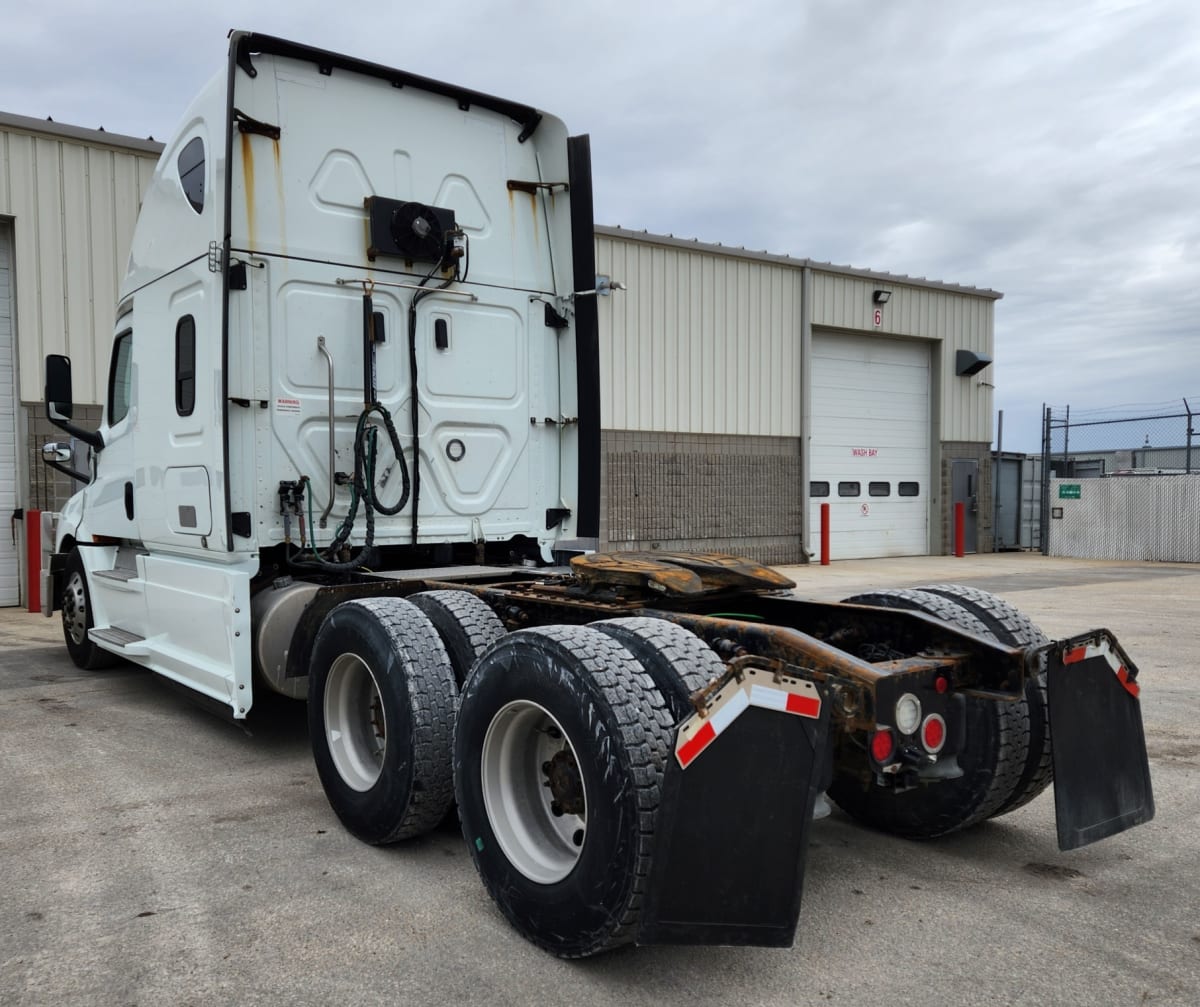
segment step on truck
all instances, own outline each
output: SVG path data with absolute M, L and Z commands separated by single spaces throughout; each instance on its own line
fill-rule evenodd
M 1059 846 L 1070 850 L 1150 819 L 1153 808 L 1134 663 L 1106 629 L 1052 642 L 1002 599 L 953 584 L 870 592 L 836 604 L 802 601 L 780 573 L 727 555 L 596 553 L 600 490 L 599 367 L 589 142 L 537 108 L 258 33 L 232 32 L 227 67 L 197 96 L 162 153 L 139 215 L 116 315 L 103 420 L 96 431 L 73 422 L 70 359 L 46 359 L 46 414 L 73 439 L 45 446 L 44 459 L 84 484 L 62 509 L 43 594 L 61 614 L 67 651 L 83 669 L 129 660 L 174 681 L 239 721 L 266 689 L 306 700 L 315 766 L 332 809 L 347 829 L 370 844 L 420 836 L 455 810 L 476 869 L 493 900 L 524 937 L 560 956 L 584 956 L 630 942 L 790 946 L 796 933 L 809 829 L 833 802 L 860 823 L 905 837 L 937 837 L 1015 810 L 1054 783 Z

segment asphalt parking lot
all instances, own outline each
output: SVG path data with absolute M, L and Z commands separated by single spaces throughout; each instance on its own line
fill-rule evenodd
M 848 562 L 789 570 L 807 597 L 840 598 L 866 588 L 954 581 L 998 592 L 1057 637 L 1102 625 L 1112 629 L 1138 664 L 1158 814 L 1153 822 L 1070 854 L 1057 851 L 1051 795 L 964 834 L 929 842 L 906 842 L 866 831 L 838 812 L 814 826 L 798 940 L 792 950 L 635 948 L 581 962 L 560 962 L 524 942 L 492 906 L 454 829 L 389 848 L 367 848 L 343 831 L 326 803 L 310 757 L 302 705 L 279 700 L 255 717 L 249 734 L 206 713 L 154 676 L 132 667 L 92 674 L 75 669 L 65 654 L 57 621 L 0 609 L 0 1004 L 430 1003 L 549 1004 L 729 1003 L 750 1004 L 1197 1004 L 1200 989 L 1200 566 L 1090 562 L 1006 554 L 980 557 Z

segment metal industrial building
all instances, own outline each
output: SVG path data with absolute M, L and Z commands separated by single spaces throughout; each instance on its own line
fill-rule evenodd
M 720 549 L 775 563 L 799 562 L 815 553 L 819 504 L 830 503 L 832 556 L 836 559 L 949 552 L 954 500 L 967 504 L 967 549 L 991 549 L 991 418 L 994 291 L 601 226 L 596 233 L 597 273 L 627 287 L 600 297 L 603 451 L 602 547 L 643 549 Z M 21 601 L 19 511 L 57 508 L 71 487 L 39 462 L 40 444 L 63 436 L 44 420 L 41 405 L 44 354 L 65 351 L 73 360 L 78 420 L 98 424 L 106 378 L 115 299 L 141 198 L 162 146 L 156 142 L 0 113 L 0 513 L 14 514 L 13 535 L 0 535 L 0 606 Z
M 724 549 L 772 563 L 795 563 L 814 553 L 820 503 L 831 504 L 831 555 L 837 559 L 945 553 L 951 549 L 953 502 L 965 503 L 967 550 L 991 550 L 991 492 L 992 386 L 987 369 L 993 350 L 994 291 L 612 228 L 597 228 L 597 271 L 629 288 L 600 299 L 602 398 L 606 476 L 601 535 L 615 548 Z

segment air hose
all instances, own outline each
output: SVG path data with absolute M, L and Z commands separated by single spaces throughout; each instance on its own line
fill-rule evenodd
M 314 539 L 310 543 L 311 559 L 289 556 L 290 565 L 299 569 L 322 570 L 328 572 L 343 572 L 365 566 L 373 548 L 375 512 L 389 517 L 398 514 L 408 502 L 411 488 L 409 472 L 391 414 L 382 404 L 374 403 L 363 410 L 358 418 L 354 441 L 354 470 L 349 508 L 329 545 L 319 552 Z M 368 422 L 373 414 L 379 415 L 400 468 L 402 487 L 399 499 L 393 505 L 385 505 L 379 499 L 375 484 L 378 426 Z M 366 534 L 363 547 L 349 559 L 344 561 L 328 558 L 339 554 L 349 539 L 361 504 L 365 510 Z M 311 490 L 306 481 L 304 486 L 310 533 L 315 536 Z

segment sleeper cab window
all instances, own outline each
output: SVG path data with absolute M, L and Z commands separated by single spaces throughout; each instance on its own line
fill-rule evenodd
M 193 316 L 185 315 L 177 324 L 175 339 L 176 360 L 175 365 L 175 402 L 178 416 L 190 416 L 194 410 L 195 394 L 195 325 Z
M 196 136 L 185 145 L 177 160 L 177 167 L 183 191 L 190 205 L 196 213 L 201 213 L 204 205 L 205 152 L 203 140 Z

